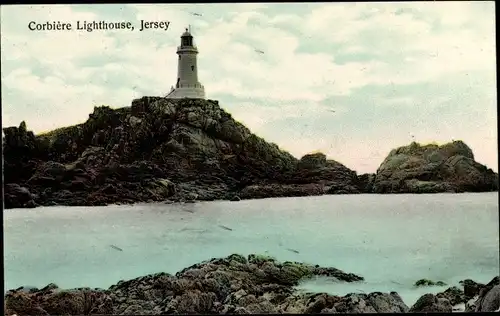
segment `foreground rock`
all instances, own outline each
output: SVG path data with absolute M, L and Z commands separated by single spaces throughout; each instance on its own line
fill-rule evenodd
M 121 315 L 138 314 L 188 314 L 192 313 L 225 314 L 270 313 L 395 312 L 407 312 L 408 308 L 396 293 L 351 294 L 341 297 L 320 293 L 316 294 L 296 292 L 293 287 L 302 280 L 318 276 L 331 278 L 332 282 L 354 282 L 363 281 L 362 277 L 333 268 L 327 268 L 294 262 L 280 263 L 269 257 L 251 255 L 247 258 L 239 255 L 232 255 L 226 258 L 216 259 L 194 265 L 179 272 L 175 276 L 165 273 L 150 275 L 127 281 L 121 281 L 106 290 L 86 288 L 63 290 L 52 284 L 41 290 L 35 289 L 10 291 L 5 297 L 5 315 L 18 315 L 117 314 Z
M 469 306 L 466 305 L 466 311 L 485 312 L 500 311 L 500 277 L 497 276 L 485 286 L 481 287 L 476 300 L 473 300 Z
M 451 312 L 454 305 L 465 303 L 471 296 L 475 297 L 476 305 L 472 310 L 469 305 L 468 311 L 494 311 L 500 307 L 500 286 L 497 277 L 486 285 L 482 285 L 469 280 L 463 281 L 476 289 L 465 294 L 464 290 L 453 287 L 435 295 L 425 293 L 410 309 L 396 292 L 385 293 L 377 292 L 366 294 L 350 294 L 343 296 L 321 293 L 307 293 L 294 289 L 300 282 L 312 278 L 320 277 L 328 279 L 332 282 L 363 282 L 363 277 L 336 269 L 296 262 L 279 262 L 268 256 L 250 255 L 246 258 L 240 255 L 234 254 L 224 258 L 215 258 L 184 269 L 173 275 L 166 273 L 158 273 L 126 281 L 121 281 L 105 290 L 84 288 L 64 290 L 51 283 L 43 289 L 29 288 L 21 288 L 9 291 L 5 296 L 4 315 L 95 315 L 99 314 L 130 315 L 136 314 L 147 315 L 174 314 L 254 314 L 277 313 L 393 313 L 420 312 Z
M 497 311 L 500 307 L 500 286 L 499 277 L 496 277 L 486 285 L 468 279 L 460 282 L 461 288 L 454 286 L 447 289 L 443 292 L 436 294 L 426 294 L 419 298 L 417 302 L 411 307 L 410 312 L 435 312 L 450 313 L 454 311 L 479 312 L 488 312 Z M 445 284 L 423 279 L 417 282 L 421 286 L 441 286 Z
M 5 208 L 16 208 L 57 205 L 105 205 L 109 204 L 162 201 L 187 201 L 223 199 L 232 200 L 256 198 L 356 193 L 434 192 L 489 191 L 498 189 L 498 175 L 474 161 L 472 153 L 464 143 L 457 142 L 440 147 L 412 145 L 394 150 L 380 167 L 376 175 L 358 175 L 352 170 L 320 153 L 306 155 L 299 159 L 258 137 L 220 108 L 217 101 L 205 100 L 170 100 L 158 97 L 145 97 L 133 101 L 131 107 L 112 109 L 108 107 L 96 107 L 85 123 L 60 129 L 41 135 L 34 135 L 23 122 L 17 127 L 3 128 Z
M 452 306 L 448 299 L 438 297 L 438 296 L 431 294 L 425 294 L 417 300 L 410 310 L 410 312 L 430 312 L 451 313 L 452 311 Z
M 477 192 L 498 191 L 498 174 L 474 160 L 474 156 L 471 149 L 461 141 L 455 141 L 442 146 L 434 145 L 422 146 L 414 142 L 408 146 L 398 148 L 392 151 L 380 166 L 372 183 L 365 184 L 370 185 L 375 193 L 428 193 L 451 192 Z

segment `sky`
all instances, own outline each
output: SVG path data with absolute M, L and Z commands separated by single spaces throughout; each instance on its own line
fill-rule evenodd
M 3 127 L 16 125 L 25 120 L 29 129 L 37 133 L 84 122 L 95 106 L 106 105 L 116 108 L 129 106 L 134 98 L 165 95 L 176 82 L 177 70 L 176 48 L 180 43 L 180 35 L 189 24 L 198 50 L 199 81 L 205 86 L 207 98 L 219 101 L 221 107 L 259 136 L 278 145 L 298 158 L 305 154 L 320 151 L 359 173 L 375 172 L 390 150 L 413 142 L 439 144 L 461 139 L 471 147 L 478 161 L 497 171 L 498 161 L 495 26 L 494 2 L 463 2 L 290 3 L 168 4 L 19 5 L 1 6 L 1 53 L 2 123 Z M 133 22 L 135 30 L 95 31 L 29 31 L 29 21 L 41 22 L 52 21 L 71 22 L 75 27 L 77 21 Z M 168 30 L 139 30 L 141 20 L 170 22 Z

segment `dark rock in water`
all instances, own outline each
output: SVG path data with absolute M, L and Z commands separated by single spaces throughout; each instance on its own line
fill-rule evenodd
M 497 285 L 500 285 L 500 278 L 499 276 L 495 276 L 492 280 L 485 285 L 484 288 L 489 289 Z
M 476 307 L 475 312 L 492 312 L 500 310 L 500 285 L 496 285 L 491 288 L 485 291 L 480 294 L 478 299 L 476 302 Z
M 231 197 L 230 200 L 231 201 L 241 201 L 241 198 L 237 195 L 235 195 Z
M 474 160 L 474 156 L 471 149 L 461 141 L 455 141 L 441 146 L 435 145 L 427 145 L 423 146 L 414 142 L 409 145 L 392 150 L 378 169 L 373 184 L 373 192 L 378 193 L 427 193 L 450 192 L 477 192 L 498 191 L 498 174 Z
M 465 279 L 467 280 L 460 281 L 460 286 L 461 284 L 464 288 L 464 294 L 467 298 L 471 298 L 479 294 L 480 291 L 485 285 L 474 281 L 469 279 Z
M 417 302 L 411 307 L 410 312 L 430 312 L 451 313 L 452 311 L 452 306 L 449 300 L 445 298 L 440 298 L 435 295 L 431 294 L 425 294 L 417 300 Z
M 494 278 L 480 290 L 476 301 L 472 304 L 474 308 L 474 311 L 479 312 L 489 312 L 498 311 L 500 308 L 500 278 L 497 276 Z
M 270 257 L 251 255 L 246 258 L 240 255 L 234 254 L 224 258 L 217 258 L 197 264 L 182 270 L 174 276 L 167 273 L 160 273 L 149 275 L 126 281 L 120 281 L 106 290 L 84 288 L 65 290 L 52 286 L 32 293 L 18 292 L 10 292 L 5 297 L 5 315 L 73 315 L 104 314 L 123 315 L 137 313 L 144 314 L 194 314 L 251 313 L 315 313 L 331 311 L 348 312 L 406 312 L 408 308 L 397 294 L 374 293 L 341 297 L 321 293 L 317 294 L 295 292 L 294 287 L 303 279 L 321 275 L 332 277 L 344 282 L 360 281 L 364 278 L 333 268 L 321 267 L 295 262 L 287 262 L 281 263 Z
M 444 309 L 448 309 L 446 301 L 452 306 L 456 306 L 464 303 L 466 312 L 480 311 L 482 305 L 481 305 L 487 293 L 495 286 L 500 284 L 498 276 L 496 277 L 486 285 L 481 284 L 469 279 L 460 281 L 460 283 L 464 288 L 463 290 L 454 286 L 447 289 L 446 290 L 435 295 L 427 294 L 421 297 L 422 300 L 419 305 L 415 304 L 414 311 L 435 311 L 441 311 Z M 423 285 L 434 285 L 437 283 L 429 280 L 423 279 L 416 282 Z M 489 312 L 494 303 L 490 304 L 486 308 Z M 491 299 L 494 295 L 490 294 L 489 302 L 495 302 Z
M 340 301 L 334 304 L 332 308 L 328 308 L 321 310 L 321 313 L 407 313 L 409 309 L 398 294 L 394 292 L 390 293 L 386 293 L 374 292 L 376 293 L 364 294 L 349 294 L 341 299 Z
M 32 293 L 18 292 L 8 293 L 5 297 L 5 302 L 4 311 L 5 315 L 78 315 L 101 314 L 113 314 L 112 302 L 109 296 L 102 291 L 98 291 L 85 288 L 86 289 L 64 290 L 50 289 L 31 292 Z
M 414 286 L 416 287 L 431 286 L 444 286 L 447 284 L 442 281 L 439 281 L 435 282 L 431 280 L 425 279 L 421 279 L 416 282 L 415 282 Z
M 295 173 L 292 175 L 293 183 L 302 185 L 304 190 L 309 193 L 305 195 L 316 195 L 325 193 L 330 194 L 334 194 L 339 192 L 350 193 L 359 193 L 358 180 L 356 173 L 335 160 L 329 160 L 323 153 L 305 154 L 298 162 Z M 303 186 L 309 184 L 318 184 L 315 186 Z
M 436 294 L 437 299 L 438 298 L 443 298 L 448 300 L 452 306 L 467 302 L 467 297 L 462 290 L 457 287 L 450 287 L 443 292 Z

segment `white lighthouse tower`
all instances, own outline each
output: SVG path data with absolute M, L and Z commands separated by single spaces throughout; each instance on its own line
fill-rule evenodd
M 204 87 L 198 80 L 197 56 L 198 52 L 197 48 L 194 44 L 192 36 L 189 29 L 187 29 L 181 36 L 181 45 L 177 47 L 178 61 L 178 73 L 175 87 L 172 87 L 170 93 L 165 97 L 172 99 L 188 98 L 197 99 L 205 99 L 205 94 Z

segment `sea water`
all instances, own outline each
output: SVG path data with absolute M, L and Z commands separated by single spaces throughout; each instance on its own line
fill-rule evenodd
M 422 278 L 441 281 L 457 286 L 459 281 L 468 278 L 481 282 L 488 282 L 499 273 L 499 214 L 498 193 L 473 194 L 395 195 L 347 195 L 249 200 L 234 202 L 224 201 L 187 204 L 141 204 L 124 206 L 88 207 L 45 207 L 33 209 L 13 209 L 4 211 L 4 238 L 5 286 L 6 290 L 23 286 L 41 287 L 53 282 L 65 289 L 84 286 L 106 288 L 122 279 L 129 279 L 156 272 L 175 273 L 183 268 L 202 261 L 235 253 L 246 255 L 253 253 L 270 255 L 281 261 L 298 261 L 334 267 L 363 276 L 366 282 L 347 284 L 319 278 L 304 283 L 298 288 L 307 291 L 319 291 L 339 295 L 355 292 L 360 293 L 398 291 L 407 305 L 411 305 L 423 294 L 440 292 L 448 287 L 414 288 L 413 283 Z

